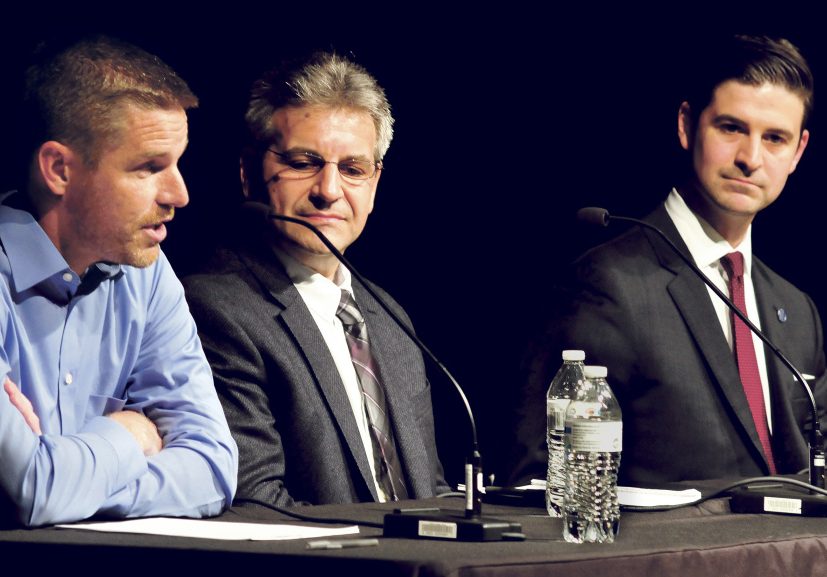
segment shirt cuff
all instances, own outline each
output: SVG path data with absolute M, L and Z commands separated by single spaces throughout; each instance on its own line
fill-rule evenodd
M 148 471 L 147 461 L 138 443 L 127 429 L 108 417 L 100 416 L 89 420 L 77 435 L 88 443 L 98 462 L 114 468 L 110 472 L 110 478 L 115 479 L 113 489 L 118 491 Z

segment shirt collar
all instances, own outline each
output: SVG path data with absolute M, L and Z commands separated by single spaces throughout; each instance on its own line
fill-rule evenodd
M 353 296 L 352 285 L 352 276 L 349 270 L 340 263 L 332 281 L 323 275 L 304 265 L 275 245 L 272 246 L 274 253 L 284 267 L 287 274 L 306 302 L 312 302 L 315 309 L 326 317 L 332 319 L 336 314 L 341 298 L 341 291 L 345 290 Z
M 745 265 L 745 274 L 750 275 L 752 262 L 751 245 L 751 224 L 742 242 L 736 249 L 732 247 L 709 223 L 690 209 L 677 190 L 673 188 L 665 202 L 665 207 L 696 264 L 700 267 L 717 266 L 720 258 L 736 250 L 743 254 Z
M 72 295 L 82 283 L 77 274 L 73 271 L 39 224 L 29 212 L 7 206 L 4 202 L 16 193 L 14 191 L 0 195 L 0 241 L 9 261 L 12 277 L 16 290 L 20 292 L 60 278 L 59 285 L 67 287 Z M 95 286 L 105 279 L 114 277 L 122 273 L 122 267 L 116 264 L 102 263 L 94 263 L 87 272 L 91 272 L 94 266 L 96 274 L 90 276 L 95 278 Z

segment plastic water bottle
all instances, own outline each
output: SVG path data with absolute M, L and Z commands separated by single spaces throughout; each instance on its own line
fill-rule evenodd
M 585 379 L 580 382 L 575 395 L 568 408 L 565 429 L 566 490 L 563 509 L 564 513 L 563 536 L 566 541 L 575 543 L 592 542 L 613 542 L 619 530 L 620 509 L 617 497 L 617 478 L 622 447 L 622 417 L 620 407 L 606 380 L 607 368 L 587 365 L 584 369 Z
M 563 503 L 566 482 L 564 450 L 564 431 L 566 415 L 569 404 L 576 391 L 578 382 L 584 378 L 583 370 L 585 355 L 584 351 L 578 350 L 564 350 L 562 354 L 563 363 L 550 384 L 547 394 L 547 428 L 548 466 L 546 484 L 546 504 L 548 513 L 552 517 L 563 517 Z

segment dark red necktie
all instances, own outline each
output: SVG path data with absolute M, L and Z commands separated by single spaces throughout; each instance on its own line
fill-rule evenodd
M 753 418 L 769 467 L 770 474 L 775 474 L 776 470 L 772 450 L 762 387 L 751 331 L 741 319 L 731 312 L 735 353 L 741 380 Z M 743 255 L 736 251 L 719 259 L 729 275 L 729 288 L 730 296 L 735 304 L 743 313 L 747 315 L 744 287 L 744 262 Z

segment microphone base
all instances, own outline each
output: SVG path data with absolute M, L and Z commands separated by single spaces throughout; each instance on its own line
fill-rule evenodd
M 383 536 L 388 537 L 423 539 L 433 539 L 471 542 L 524 540 L 525 536 L 519 523 L 484 517 L 467 518 L 463 514 L 443 513 L 438 509 L 398 510 L 385 515 Z
M 767 484 L 735 490 L 731 492 L 730 508 L 733 513 L 745 513 L 758 514 L 769 513 L 808 517 L 827 517 L 827 496 L 815 493 L 808 493 L 804 491 L 771 486 Z

